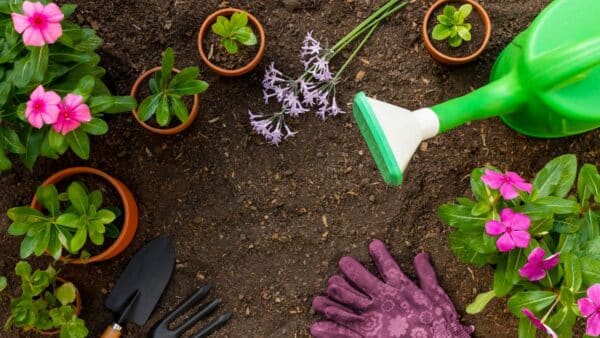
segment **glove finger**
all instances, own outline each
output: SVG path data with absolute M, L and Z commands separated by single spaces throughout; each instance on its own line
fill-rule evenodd
M 362 338 L 361 335 L 347 328 L 333 322 L 329 321 L 320 321 L 312 324 L 310 330 L 312 336 L 316 338 Z
M 361 293 L 357 291 L 352 288 L 347 288 L 340 284 L 335 282 L 331 282 L 331 278 L 327 291 L 328 296 L 332 299 L 351 308 L 358 310 L 363 310 L 367 308 L 372 304 L 372 300 L 366 297 Z
M 357 286 L 361 291 L 370 296 L 377 295 L 382 286 L 382 282 L 372 274 L 361 264 L 355 258 L 346 256 L 341 258 L 339 262 L 339 267 L 346 278 Z
M 453 319 L 458 318 L 453 304 L 448 296 L 440 286 L 434 269 L 430 262 L 429 255 L 425 253 L 419 253 L 414 260 L 414 265 L 421 289 L 433 302 L 441 306 L 444 310 L 446 317 Z
M 400 288 L 404 285 L 409 284 L 413 284 L 401 270 L 399 266 L 388 250 L 385 244 L 379 240 L 373 240 L 369 246 L 369 252 L 385 282 L 393 287 Z
M 337 307 L 347 312 L 351 313 L 352 311 L 351 309 L 330 299 L 330 298 L 323 296 L 318 296 L 313 299 L 312 306 L 315 311 L 320 313 L 324 315 L 326 315 L 326 309 L 333 307 Z

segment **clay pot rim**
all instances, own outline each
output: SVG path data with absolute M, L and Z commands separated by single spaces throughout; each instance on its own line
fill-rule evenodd
M 473 0 L 439 0 L 432 5 L 431 5 L 427 12 L 423 21 L 422 30 L 422 34 L 426 48 L 433 57 L 436 60 L 443 63 L 452 65 L 468 63 L 476 58 L 483 53 L 489 42 L 491 35 L 491 21 L 487 12 L 482 5 Z M 430 19 L 434 12 L 442 5 L 451 2 L 461 2 L 471 4 L 480 17 L 483 23 L 485 31 L 484 39 L 479 49 L 473 53 L 464 57 L 451 57 L 441 52 L 434 47 L 430 39 L 428 32 L 428 27 Z
M 82 305 L 81 296 L 77 286 L 75 286 L 76 293 L 75 306 L 75 313 L 78 317 L 81 313 Z M 61 334 L 59 329 L 42 331 L 36 329 L 35 331 L 41 334 L 41 335 L 50 336 Z M 61 285 L 69 282 L 69 281 L 57 275 L 56 280 L 57 281 L 61 283 Z
M 102 252 L 96 255 L 84 260 L 80 258 L 71 260 L 67 257 L 61 257 L 62 262 L 76 264 L 84 264 L 97 262 L 107 260 L 116 256 L 125 250 L 131 242 L 137 230 L 139 219 L 138 209 L 136 201 L 128 187 L 119 180 L 112 176 L 98 169 L 87 167 L 71 167 L 55 173 L 44 181 L 40 186 L 45 186 L 58 183 L 70 177 L 77 175 L 86 174 L 98 176 L 108 182 L 118 193 L 123 206 L 123 214 L 124 222 L 119 235 L 111 245 Z M 38 201 L 36 192 L 33 198 L 30 206 L 40 211 L 41 207 Z
M 204 63 L 215 72 L 223 76 L 234 77 L 243 75 L 253 70 L 260 62 L 264 55 L 266 47 L 266 36 L 264 28 L 260 21 L 257 18 L 247 11 L 235 8 L 224 8 L 214 12 L 205 19 L 199 30 L 197 44 L 200 55 Z M 247 13 L 249 22 L 257 29 L 260 37 L 260 42 L 259 49 L 254 58 L 247 64 L 241 68 L 233 69 L 228 69 L 217 66 L 209 60 L 204 50 L 203 43 L 205 37 L 212 23 L 216 21 L 217 17 L 221 15 L 227 16 L 236 12 L 243 12 Z
M 162 135 L 172 135 L 180 133 L 190 127 L 197 117 L 199 112 L 199 94 L 195 94 L 193 104 L 187 121 L 173 128 L 155 128 L 146 123 L 139 118 L 137 108 L 132 109 L 132 113 L 138 123 L 151 132 Z M 131 89 L 130 96 L 136 99 L 139 89 L 143 83 L 145 83 L 151 75 L 161 70 L 161 66 L 157 66 L 146 71 L 138 77 Z M 180 70 L 176 68 L 172 68 L 172 71 L 176 73 L 180 73 Z

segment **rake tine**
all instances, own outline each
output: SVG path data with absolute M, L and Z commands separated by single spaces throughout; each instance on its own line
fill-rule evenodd
M 205 306 L 197 313 L 191 317 L 184 323 L 178 327 L 174 330 L 177 336 L 186 331 L 200 320 L 208 315 L 214 311 L 218 307 L 221 302 L 221 299 L 216 299 Z
M 181 315 L 191 307 L 198 303 L 202 298 L 204 298 L 211 288 L 212 288 L 212 284 L 207 284 L 199 289 L 190 297 L 177 307 L 168 315 L 164 318 L 161 322 L 168 326 L 170 323 Z
M 232 316 L 232 312 L 227 312 L 227 313 L 221 316 L 210 323 L 204 328 L 199 332 L 191 337 L 192 338 L 203 338 L 208 336 L 216 330 L 223 326 Z

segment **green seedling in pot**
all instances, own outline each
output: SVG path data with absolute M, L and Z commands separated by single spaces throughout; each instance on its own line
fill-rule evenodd
M 15 236 L 25 236 L 21 244 L 20 251 L 21 258 L 27 258 L 33 254 L 39 256 L 47 252 L 57 261 L 63 254 L 63 249 L 72 254 L 81 253 L 82 258 L 86 258 L 89 254 L 82 249 L 89 239 L 93 244 L 99 246 L 104 244 L 105 238 L 117 238 L 120 230 L 113 224 L 120 212 L 117 208 L 102 208 L 103 198 L 99 189 L 89 193 L 85 185 L 79 182 L 72 182 L 65 193 L 59 193 L 54 185 L 39 187 L 37 191 L 37 197 L 44 211 L 29 207 L 17 207 L 9 209 L 7 214 L 12 223 L 7 230 L 9 234 Z
M 468 4 L 464 4 L 458 9 L 452 5 L 445 6 L 443 13 L 437 17 L 439 23 L 433 28 L 432 35 L 433 39 L 440 41 L 448 39 L 448 42 L 451 47 L 459 47 L 463 41 L 471 41 L 471 35 L 470 31 L 472 27 L 470 23 L 465 23 L 465 19 L 472 13 L 472 5 Z
M 58 280 L 56 271 L 51 265 L 45 270 L 33 271 L 29 263 L 21 261 L 16 264 L 15 273 L 21 280 L 21 295 L 15 298 L 10 297 L 10 315 L 3 328 L 7 331 L 14 327 L 19 328 L 25 332 L 36 330 L 41 332 L 60 331 L 60 338 L 80 338 L 87 337 L 88 331 L 83 320 L 78 318 L 76 306 L 77 290 L 72 283 Z
M 217 17 L 217 21 L 212 25 L 212 31 L 216 34 L 221 37 L 221 44 L 226 49 L 229 54 L 236 54 L 239 49 L 239 44 L 246 46 L 252 46 L 257 44 L 257 38 L 250 27 L 248 25 L 248 14 L 245 12 L 236 12 L 229 19 L 223 16 Z
M 199 67 L 188 67 L 173 76 L 174 54 L 172 48 L 167 48 L 163 54 L 161 71 L 157 72 L 149 82 L 151 92 L 151 96 L 145 98 L 139 106 L 138 116 L 140 120 L 146 121 L 155 115 L 157 124 L 163 127 L 168 126 L 174 115 L 181 123 L 185 123 L 189 117 L 189 113 L 188 108 L 181 98 L 184 96 L 192 96 L 204 92 L 209 86 L 206 82 L 198 79 L 199 73 Z
M 597 23 L 597 17 L 592 14 L 600 12 L 600 0 L 554 0 L 538 17 L 525 32 L 521 33 L 500 55 L 492 71 L 491 83 L 464 96 L 439 104 L 413 111 L 367 97 L 363 92 L 356 95 L 353 109 L 354 115 L 378 167 L 386 182 L 393 185 L 401 184 L 405 170 L 414 152 L 418 149 L 420 142 L 471 121 L 499 116 L 508 126 L 528 136 L 544 138 L 558 138 L 582 133 L 600 127 L 600 97 L 598 91 L 600 80 L 600 27 Z M 577 17 L 577 20 L 565 20 L 564 17 Z

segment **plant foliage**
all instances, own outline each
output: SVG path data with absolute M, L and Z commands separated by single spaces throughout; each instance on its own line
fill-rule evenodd
M 218 16 L 216 21 L 212 26 L 212 31 L 216 34 L 221 37 L 221 44 L 226 49 L 229 54 L 235 54 L 238 52 L 240 44 L 246 46 L 252 46 L 257 44 L 257 38 L 250 27 L 248 25 L 248 14 L 245 12 L 235 12 L 229 19 L 223 16 Z
M 458 47 L 465 41 L 471 41 L 471 33 L 470 33 L 472 26 L 470 23 L 465 23 L 465 19 L 472 13 L 472 5 L 468 4 L 464 4 L 458 9 L 452 5 L 446 5 L 443 11 L 443 14 L 438 16 L 437 19 L 439 23 L 435 26 L 432 32 L 432 36 L 435 40 L 442 41 L 448 39 L 448 42 L 451 47 Z

